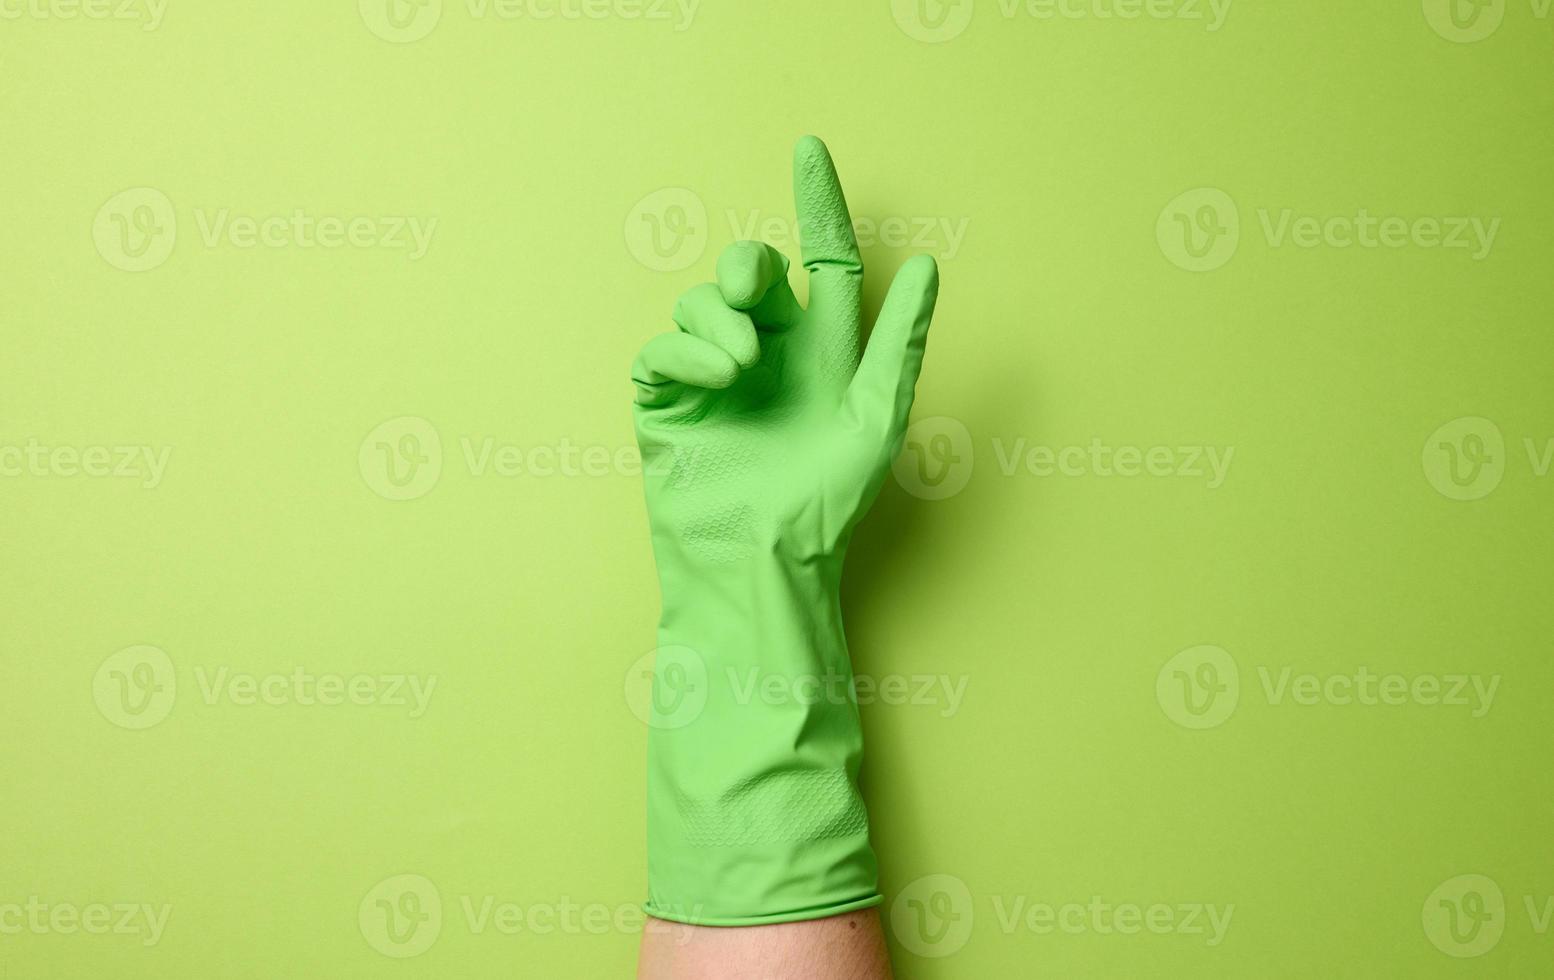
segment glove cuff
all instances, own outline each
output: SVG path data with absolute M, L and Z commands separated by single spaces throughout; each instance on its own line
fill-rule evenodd
M 869 842 L 867 813 L 856 786 L 863 745 L 838 596 L 841 559 L 800 565 L 769 557 L 733 562 L 709 573 L 705 566 L 659 567 L 665 593 L 648 760 L 649 915 L 678 922 L 735 926 L 818 918 L 878 904 L 877 864 Z

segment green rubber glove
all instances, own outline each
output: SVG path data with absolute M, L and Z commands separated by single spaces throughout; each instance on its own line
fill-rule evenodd
M 645 461 L 645 489 L 662 599 L 649 751 L 648 801 L 649 915 L 674 921 L 732 926 L 819 918 L 878 904 L 877 869 L 857 780 L 863 745 L 839 603 L 842 566 L 852 529 L 873 502 L 903 439 L 939 285 L 932 257 L 914 256 L 899 271 L 860 361 L 862 266 L 850 216 L 828 150 L 818 138 L 804 137 L 795 148 L 794 185 L 811 304 L 801 309 L 787 280 L 788 260 L 766 244 L 744 241 L 728 247 L 717 264 L 717 282 L 696 286 L 681 296 L 673 315 L 679 330 L 650 339 L 634 363 L 636 430 Z

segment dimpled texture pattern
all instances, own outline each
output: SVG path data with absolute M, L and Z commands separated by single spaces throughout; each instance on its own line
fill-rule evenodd
M 679 451 L 670 479 L 677 492 L 678 523 L 682 543 L 690 553 L 717 564 L 726 564 L 748 556 L 752 549 L 752 531 L 758 516 L 755 506 L 747 496 L 729 491 L 744 475 L 755 468 L 760 456 L 760 440 L 754 438 L 734 440 L 698 440 L 693 435 Z
M 677 800 L 687 842 L 694 846 L 711 848 L 843 837 L 864 832 L 868 824 L 864 803 L 843 770 L 798 771 L 775 772 L 739 781 L 714 801 L 695 800 L 679 793 Z
M 689 554 L 722 566 L 750 556 L 762 532 L 778 519 L 765 500 L 759 475 L 781 455 L 781 446 L 773 439 L 773 429 L 792 423 L 798 408 L 794 399 L 795 379 L 787 378 L 787 350 L 794 340 L 786 334 L 767 337 L 759 364 L 744 372 L 735 393 L 709 392 L 701 399 L 687 399 L 682 408 L 659 413 L 659 420 L 674 438 L 674 465 L 666 480 L 674 495 L 654 512 L 661 524 L 676 528 L 681 542 Z M 731 402 L 736 398 L 761 406 L 759 420 L 743 416 Z
M 818 276 L 834 278 L 855 277 L 861 282 L 862 266 L 857 262 L 816 257 L 856 253 L 856 241 L 848 208 L 839 184 L 828 178 L 829 158 L 800 156 L 794 186 L 798 214 L 818 216 L 801 221 L 800 233 L 804 246 L 805 265 Z M 837 291 L 830 309 L 816 311 L 838 324 L 853 324 L 853 329 L 833 329 L 824 331 L 816 340 L 818 370 L 827 382 L 844 384 L 850 379 L 859 359 L 859 339 L 856 327 L 861 323 L 861 291 Z
M 702 517 L 692 518 L 683 527 L 683 542 L 688 551 L 716 564 L 729 564 L 750 556 L 753 550 L 749 532 L 755 523 L 753 508 L 746 505 L 738 505 L 711 512 Z

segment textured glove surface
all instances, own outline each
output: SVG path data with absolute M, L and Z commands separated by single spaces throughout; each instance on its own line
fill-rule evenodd
M 862 743 L 837 594 L 849 534 L 873 501 L 902 443 L 939 285 L 934 261 L 919 255 L 901 267 L 860 359 L 862 267 L 850 215 L 828 151 L 819 139 L 805 136 L 795 149 L 794 184 L 803 260 L 810 282 L 809 306 L 801 308 L 788 282 L 788 259 L 768 245 L 744 241 L 728 247 L 718 262 L 717 282 L 693 287 L 673 310 L 678 330 L 649 340 L 634 363 L 636 430 L 644 458 L 645 491 L 663 601 L 649 753 L 648 822 L 651 915 L 707 925 L 738 925 L 821 917 L 878 903 L 877 874 L 863 805 L 856 788 Z

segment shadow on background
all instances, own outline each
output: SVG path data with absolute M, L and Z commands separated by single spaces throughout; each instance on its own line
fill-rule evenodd
M 958 650 L 946 649 L 926 665 L 923 657 L 902 651 L 898 641 L 903 631 L 889 626 L 923 590 L 923 581 L 963 581 L 971 572 L 968 566 L 999 548 L 998 530 L 1019 514 L 995 515 L 998 499 L 985 491 L 996 471 L 993 458 L 976 458 L 971 481 L 961 495 L 944 501 L 924 500 L 904 490 L 892 474 L 887 476 L 879 497 L 852 537 L 845 567 L 841 601 L 854 673 L 878 678 L 905 672 L 956 673 Z M 924 825 L 920 803 L 935 791 L 935 774 L 926 770 L 910 741 L 921 728 L 908 716 L 892 714 L 915 709 L 877 703 L 860 707 L 865 745 L 861 790 L 870 813 L 872 838 L 881 861 L 881 888 L 889 898 L 916 876 L 933 872 L 933 840 L 944 838 L 949 829 Z M 986 446 L 983 419 L 1028 419 L 1033 387 L 1027 367 L 996 357 L 997 346 L 984 345 L 989 356 L 972 367 L 981 377 L 976 402 L 947 404 L 917 402 L 912 419 L 948 415 L 959 419 L 973 432 L 973 446 Z M 872 324 L 894 273 L 906 256 L 866 254 L 865 320 Z M 943 369 L 934 361 L 934 338 L 956 329 L 951 306 L 941 303 L 929 336 L 924 376 Z M 978 610 L 945 608 L 915 612 L 943 618 L 977 616 Z M 953 737 L 954 718 L 930 721 L 935 736 Z M 965 520 L 967 498 L 976 498 L 977 520 Z M 925 451 L 908 443 L 902 454 Z M 881 910 L 889 927 L 890 901 Z M 945 589 L 942 602 L 959 602 Z M 952 284 L 944 290 L 953 303 Z

